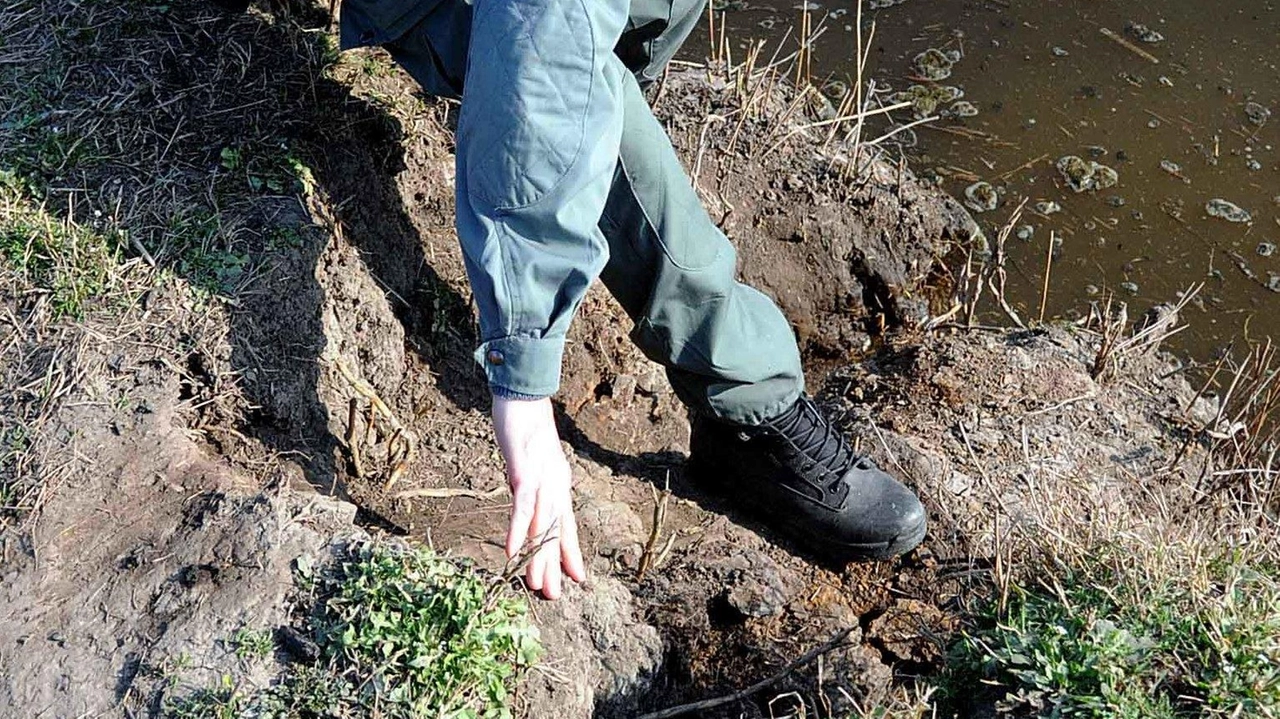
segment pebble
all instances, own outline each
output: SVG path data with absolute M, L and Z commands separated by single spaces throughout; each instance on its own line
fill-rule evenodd
M 1258 126 L 1262 126 L 1267 122 L 1271 115 L 1271 110 L 1257 102 L 1250 102 L 1245 105 L 1245 113 L 1251 123 Z
M 966 205 L 972 210 L 979 213 L 994 210 L 999 206 L 999 195 L 995 189 L 990 183 L 983 181 L 978 181 L 967 187 L 964 193 L 966 198 Z
M 1237 205 L 1224 199 L 1214 198 L 1207 202 L 1205 207 L 1207 214 L 1213 217 L 1217 217 L 1233 223 L 1247 223 L 1252 221 L 1252 217 L 1250 213 Z
M 1130 21 L 1127 25 L 1125 29 L 1127 33 L 1144 43 L 1154 44 L 1164 41 L 1164 36 L 1159 32 L 1150 28 L 1144 24 Z
M 1252 171 L 1260 171 L 1262 168 L 1262 164 L 1258 160 L 1251 158 L 1246 163 L 1247 168 Z
M 316 643 L 296 629 L 290 626 L 285 625 L 277 628 L 276 637 L 283 649 L 293 658 L 304 663 L 310 663 L 319 659 L 321 651 Z
M 1070 54 L 1067 50 L 1063 48 L 1058 46 L 1054 46 L 1051 51 L 1054 56 L 1061 57 L 1066 57 Z
M 1153 118 L 1146 124 L 1151 129 L 1155 129 L 1160 126 L 1160 122 L 1157 119 Z
M 1016 231 L 1016 238 L 1022 241 L 1030 241 L 1034 235 L 1034 227 L 1030 225 L 1020 225 Z
M 1120 288 L 1130 295 L 1137 295 L 1139 291 L 1139 286 L 1135 283 L 1130 281 L 1120 282 Z
M 1264 257 L 1269 257 L 1275 254 L 1277 248 L 1276 244 L 1268 242 L 1260 242 L 1256 249 L 1257 255 Z
M 1036 211 L 1045 215 L 1051 215 L 1061 211 L 1062 209 L 1061 205 L 1055 201 L 1040 201 L 1035 204 Z M 1280 204 L 1280 197 L 1277 197 L 1278 204 Z
M 1100 289 L 1095 285 L 1087 284 L 1084 289 L 1086 294 L 1090 296 L 1095 296 L 1100 293 Z
M 1125 199 L 1117 195 L 1113 195 L 1107 199 L 1109 205 L 1115 208 L 1123 207 L 1126 203 Z

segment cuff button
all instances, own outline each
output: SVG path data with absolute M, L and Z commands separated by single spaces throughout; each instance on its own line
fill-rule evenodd
M 486 355 L 486 359 L 489 364 L 496 366 L 504 365 L 505 360 L 504 355 L 498 350 L 489 350 Z

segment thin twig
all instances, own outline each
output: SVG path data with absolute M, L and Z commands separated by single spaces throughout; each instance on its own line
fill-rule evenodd
M 404 490 L 393 495 L 393 499 L 426 498 L 453 498 L 466 497 L 482 500 L 493 499 L 503 495 L 508 491 L 505 487 L 500 487 L 486 491 L 480 491 L 463 488 L 443 487 L 441 488 L 423 488 Z
M 1104 27 L 1099 29 L 1101 34 L 1119 44 L 1123 47 L 1154 64 L 1159 64 L 1160 60 L 1150 53 L 1135 45 L 1108 28 Z
M 1043 325 L 1045 316 L 1053 259 L 1053 253 L 1056 236 L 1055 232 L 1051 229 L 1046 256 L 1046 263 L 1042 288 L 1038 318 L 1038 323 Z

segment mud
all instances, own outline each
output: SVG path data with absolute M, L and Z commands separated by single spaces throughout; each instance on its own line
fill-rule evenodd
M 227 173 L 214 172 L 220 221 L 252 256 L 252 271 L 237 286 L 194 303 L 183 289 L 194 275 L 152 292 L 110 324 L 67 329 L 71 351 L 38 355 L 25 380 L 68 366 L 76 376 L 33 452 L 65 462 L 40 511 L 5 538 L 4 600 L 0 607 L 0 705 L 13 715 L 155 715 L 162 699 L 232 673 L 249 684 L 270 681 L 274 665 L 235 666 L 222 640 L 240 626 L 287 626 L 296 601 L 291 571 L 298 556 L 324 558 L 336 541 L 365 533 L 406 535 L 500 572 L 507 498 L 410 498 L 404 490 L 449 487 L 490 493 L 505 481 L 487 423 L 487 387 L 469 355 L 475 340 L 466 281 L 452 226 L 451 104 L 423 99 L 381 53 L 356 54 L 327 71 L 304 28 L 324 27 L 311 9 L 285 22 L 257 14 L 229 17 L 179 3 L 164 20 L 179 32 L 140 29 L 136 43 L 112 46 L 124 59 L 155 50 L 148 97 L 178 98 L 157 112 L 144 97 L 124 109 L 155 124 L 144 140 L 185 163 L 167 177 L 188 202 L 201 201 L 220 147 L 245 136 L 285 143 L 310 165 L 314 183 L 296 197 L 235 194 Z M 599 287 L 590 293 L 573 328 L 557 412 L 572 463 L 590 581 L 557 603 L 534 603 L 548 655 L 520 691 L 525 716 L 620 717 L 739 689 L 847 628 L 854 640 L 751 701 L 726 707 L 722 716 L 760 717 L 821 706 L 830 714 L 873 702 L 936 661 L 1001 526 L 992 516 L 1038 511 L 1021 490 L 1029 480 L 1078 488 L 1080 511 L 1105 511 L 1180 445 L 1178 414 L 1193 394 L 1175 366 L 1155 355 L 1137 358 L 1105 389 L 1088 376 L 1094 337 L 1086 331 L 922 336 L 918 330 L 947 271 L 943 259 L 975 226 L 959 203 L 918 181 L 905 165 L 879 160 L 848 174 L 851 151 L 803 127 L 813 115 L 770 124 L 793 99 L 781 85 L 757 119 L 727 123 L 742 96 L 698 70 L 682 70 L 654 89 L 658 107 L 708 206 L 739 248 L 742 277 L 774 296 L 794 325 L 810 369 L 810 385 L 870 454 L 911 481 L 928 504 L 933 528 L 923 548 L 898 562 L 829 567 L 703 492 L 681 475 L 689 423 L 657 368 L 629 344 L 624 314 Z M 369 429 L 362 381 L 418 440 L 416 459 L 390 488 L 389 432 Z M 85 213 L 118 197 L 145 201 L 158 191 L 136 167 L 93 166 L 80 180 L 85 187 L 123 188 L 114 196 L 90 194 Z M 656 565 L 639 572 L 656 502 L 667 502 Z M 180 130 L 190 117 L 242 102 L 247 109 Z M 255 51 L 232 85 L 220 72 Z M 191 662 L 175 684 L 165 672 L 184 654 Z M 3 298 L 21 314 L 25 299 Z M 269 243 L 287 229 L 292 243 Z

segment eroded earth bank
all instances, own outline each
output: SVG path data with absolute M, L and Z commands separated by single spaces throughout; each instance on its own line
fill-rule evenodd
M 0 292 L 5 414 L 30 428 L 20 470 L 41 478 L 4 530 L 0 623 L 0 715 L 18 717 L 157 716 L 166 699 L 223 681 L 264 686 L 298 655 L 283 648 L 247 662 L 224 641 L 240 628 L 298 626 L 306 607 L 297 567 L 323 564 L 349 541 L 398 535 L 504 573 L 500 539 L 509 509 L 500 459 L 488 430 L 486 385 L 469 356 L 475 337 L 453 222 L 452 104 L 424 99 L 380 51 L 334 58 L 324 19 L 312 8 L 230 15 L 182 1 L 139 18 L 128 8 L 53 3 L 29 7 L 50 21 L 38 27 L 9 15 L 15 52 L 38 52 L 65 71 L 56 90 L 66 128 L 84 131 L 79 158 L 18 169 L 40 180 L 51 217 L 127 229 L 112 290 L 77 319 L 55 319 L 49 293 Z M 592 578 L 558 603 L 532 603 L 546 654 L 519 686 L 514 706 L 527 717 L 625 717 L 739 690 L 847 629 L 850 641 L 751 698 L 702 716 L 781 716 L 803 704 L 827 717 L 876 705 L 938 664 L 966 599 L 993 575 L 1003 534 L 1046 513 L 1127 516 L 1151 476 L 1176 484 L 1201 450 L 1185 443 L 1189 427 L 1211 423 L 1216 410 L 1168 357 L 1136 351 L 1097 380 L 1098 332 L 1084 325 L 1007 331 L 924 326 L 950 306 L 961 261 L 986 247 L 963 208 L 873 146 L 856 150 L 822 121 L 825 107 L 773 76 L 680 66 L 652 94 L 708 208 L 739 248 L 742 277 L 774 297 L 793 323 L 808 362 L 810 388 L 879 464 L 899 473 L 923 495 L 933 524 L 922 548 L 895 563 L 828 567 L 723 506 L 682 476 L 689 424 L 658 368 L 628 343 L 629 321 L 601 288 L 592 291 L 574 324 L 558 406 Z M 103 34 L 91 48 L 63 32 L 71 27 Z

